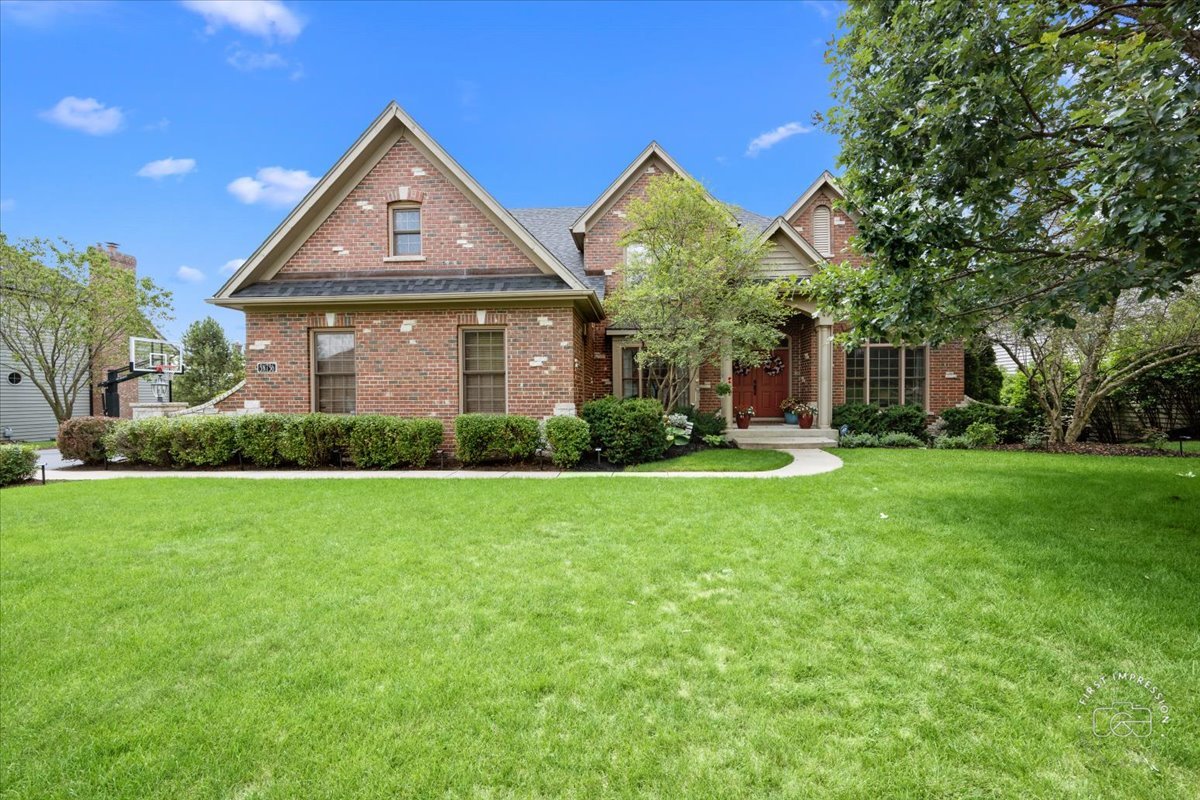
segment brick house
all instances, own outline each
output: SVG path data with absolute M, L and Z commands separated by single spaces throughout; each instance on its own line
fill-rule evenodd
M 469 410 L 543 416 L 574 412 L 584 401 L 610 394 L 629 396 L 654 393 L 654 376 L 636 365 L 637 332 L 612 328 L 604 314 L 603 299 L 618 283 L 627 254 L 617 243 L 623 231 L 626 204 L 660 174 L 687 174 L 657 143 L 652 143 L 587 207 L 505 209 L 395 103 L 390 105 L 209 302 L 245 312 L 247 377 L 244 387 L 221 402 L 221 410 L 316 411 L 438 417 L 451 432 L 455 415 Z M 850 399 L 889 404 L 915 401 L 934 414 L 963 400 L 962 351 L 958 346 L 898 349 L 881 345 L 847 353 L 831 343 L 836 321 L 817 315 L 812 301 L 794 296 L 795 314 L 783 328 L 779 346 L 766 366 L 746 369 L 730 363 L 704 369 L 691 389 L 691 402 L 731 419 L 733 406 L 755 405 L 761 418 L 779 416 L 779 402 L 789 394 L 818 405 L 818 428 L 829 427 L 832 407 Z M 774 245 L 763 263 L 764 274 L 808 276 L 829 259 L 860 259 L 846 245 L 855 228 L 854 218 L 833 207 L 841 195 L 833 176 L 823 172 L 780 216 L 766 217 L 733 207 L 738 222 Z M 719 397 L 713 389 L 723 376 L 732 377 L 734 396 Z

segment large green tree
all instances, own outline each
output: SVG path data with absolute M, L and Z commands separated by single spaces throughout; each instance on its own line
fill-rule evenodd
M 190 324 L 185 333 L 182 342 L 185 353 L 185 371 L 174 378 L 171 394 L 175 400 L 193 405 L 204 403 L 221 393 L 231 388 L 244 378 L 244 360 L 242 352 L 236 342 L 230 342 L 220 324 L 210 316 Z
M 784 300 L 786 282 L 761 280 L 760 265 L 769 244 L 760 242 L 756 235 L 739 227 L 729 208 L 714 200 L 699 182 L 673 175 L 660 177 L 650 183 L 645 197 L 632 200 L 626 210 L 627 230 L 620 243 L 641 255 L 626 260 L 621 285 L 605 300 L 615 328 L 634 328 L 642 345 L 637 357 L 642 367 L 653 364 L 666 368 L 658 396 L 667 411 L 686 401 L 687 388 L 697 380 L 702 366 L 720 367 L 724 353 L 747 365 L 759 363 L 780 338 L 780 326 L 791 312 Z
M 0 339 L 12 354 L 13 366 L 39 389 L 59 422 L 69 419 L 79 394 L 88 390 L 93 364 L 101 364 L 126 351 L 129 335 L 147 335 L 169 318 L 171 295 L 147 278 L 139 278 L 131 271 L 112 265 L 106 252 L 93 246 L 80 251 L 66 242 L 36 238 L 12 241 L 0 232 Z
M 874 259 L 865 270 L 834 265 L 815 281 L 822 302 L 851 321 L 855 336 L 939 340 L 963 335 L 999 318 L 1070 327 L 1081 313 L 1098 312 L 1130 289 L 1142 299 L 1170 296 L 1200 271 L 1200 3 L 1196 0 L 1075 3 L 1064 0 L 852 0 L 842 22 L 846 32 L 829 51 L 836 81 L 836 104 L 826 121 L 842 142 L 843 187 L 859 219 L 858 245 Z

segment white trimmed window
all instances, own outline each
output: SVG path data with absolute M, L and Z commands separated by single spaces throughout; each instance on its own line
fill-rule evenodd
M 391 224 L 391 238 L 392 256 L 418 256 L 422 255 L 421 228 L 421 210 L 419 205 L 409 203 L 390 206 Z
M 828 205 L 819 205 L 813 210 L 812 221 L 812 228 L 813 244 L 816 250 L 823 255 L 828 256 L 832 255 L 831 242 L 831 211 Z
M 889 345 L 871 344 L 862 348 L 846 352 L 845 401 L 849 403 L 867 403 L 880 406 L 910 404 L 927 407 L 927 347 L 896 348 Z

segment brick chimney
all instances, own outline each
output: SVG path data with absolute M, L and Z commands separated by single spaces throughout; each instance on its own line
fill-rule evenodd
M 103 392 L 96 384 L 107 377 L 107 369 L 115 369 L 128 365 L 128 341 L 124 337 L 107 352 L 103 353 L 92 366 L 92 386 L 93 390 L 92 413 L 98 416 L 103 414 L 104 403 Z M 112 242 L 96 243 L 95 248 L 107 255 L 112 266 L 129 271 L 136 274 L 137 260 L 134 256 L 120 252 L 118 243 Z M 120 399 L 120 417 L 131 418 L 131 404 L 138 402 L 138 380 L 130 380 L 118 385 L 118 392 Z
M 137 260 L 134 256 L 120 252 L 118 243 L 112 242 L 105 242 L 96 244 L 97 249 L 107 252 L 111 265 L 136 272 Z

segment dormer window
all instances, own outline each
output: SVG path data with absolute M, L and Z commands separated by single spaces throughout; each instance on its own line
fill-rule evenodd
M 400 204 L 391 207 L 391 222 L 392 256 L 418 256 L 422 255 L 421 230 L 421 211 L 419 205 L 411 204 Z
M 813 245 L 818 252 L 825 256 L 832 256 L 831 241 L 831 211 L 828 205 L 819 205 L 813 210 L 812 223 L 812 231 Z

